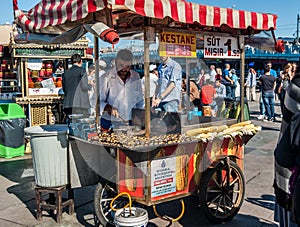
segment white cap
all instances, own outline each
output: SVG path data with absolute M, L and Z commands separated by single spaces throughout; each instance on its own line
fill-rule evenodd
M 149 70 L 150 72 L 157 68 L 155 64 L 151 64 L 149 67 Z
M 99 60 L 99 66 L 101 66 L 105 68 L 107 67 L 107 65 L 105 61 L 101 60 Z

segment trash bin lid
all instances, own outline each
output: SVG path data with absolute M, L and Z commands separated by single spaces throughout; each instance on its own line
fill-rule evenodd
M 67 134 L 69 133 L 69 129 L 67 125 L 65 124 L 58 124 L 54 125 L 45 125 L 29 127 L 24 129 L 25 134 L 29 135 L 30 136 L 52 136 L 60 134 Z
M 19 118 L 26 118 L 26 115 L 25 115 L 23 110 L 21 106 L 15 103 L 1 103 L 0 106 L 0 120 L 7 120 Z

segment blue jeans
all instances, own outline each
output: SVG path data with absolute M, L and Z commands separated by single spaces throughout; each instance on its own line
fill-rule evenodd
M 262 91 L 260 91 L 259 104 L 260 114 L 262 115 L 266 115 L 265 110 L 264 104 L 263 101 L 263 96 Z
M 177 112 L 178 110 L 178 108 L 179 104 L 177 100 L 171 100 L 173 101 L 165 102 L 161 102 L 156 109 L 159 110 L 167 112 Z
M 263 92 L 262 97 L 263 97 L 263 101 L 265 108 L 268 119 L 274 118 L 275 115 L 274 110 L 274 92 Z
M 226 97 L 232 98 L 232 88 L 230 84 L 229 85 L 225 85 L 226 89 Z

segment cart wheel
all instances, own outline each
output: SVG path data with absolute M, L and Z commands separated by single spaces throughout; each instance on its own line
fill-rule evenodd
M 215 223 L 226 222 L 234 218 L 234 217 L 238 212 L 242 204 L 244 198 L 245 190 L 245 182 L 243 174 L 241 170 L 237 164 L 230 160 L 229 167 L 225 164 L 221 164 L 216 167 L 212 169 L 208 169 L 201 180 L 200 191 L 199 198 L 200 196 L 200 204 L 202 208 L 208 219 Z
M 94 199 L 94 205 L 95 213 L 100 223 L 104 226 L 114 226 L 113 221 L 114 223 L 114 216 L 115 212 L 110 208 L 110 203 L 113 199 L 113 198 L 117 196 L 116 184 L 111 182 L 115 182 L 115 177 L 109 182 L 105 183 L 104 188 L 101 183 L 98 183 L 98 184 L 95 190 Z M 115 202 L 114 204 L 116 204 L 115 208 L 121 208 L 128 204 L 128 199 L 126 198 L 119 197 Z

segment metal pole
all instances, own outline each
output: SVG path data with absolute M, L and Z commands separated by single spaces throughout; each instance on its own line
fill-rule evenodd
M 186 102 L 187 100 L 186 105 L 187 112 L 188 111 L 190 111 L 190 75 L 189 77 L 190 71 L 190 67 L 191 61 L 190 63 L 189 59 L 186 59 Z
M 96 107 L 95 113 L 96 111 L 96 119 L 95 117 L 96 123 L 97 128 L 100 123 L 99 102 L 99 41 L 98 37 L 94 36 L 94 54 L 95 72 L 95 78 L 96 88 L 94 92 L 95 92 L 96 102 L 95 109 Z
M 297 15 L 297 28 L 296 35 L 296 39 L 299 43 L 299 29 L 300 17 L 298 13 Z
M 149 44 L 149 40 L 147 40 L 147 29 L 145 25 L 144 30 L 144 68 L 145 86 L 144 90 L 145 102 L 145 137 L 148 138 L 150 137 L 150 107 L 150 88 L 149 69 L 150 57 Z
M 245 71 L 245 58 L 244 41 L 244 36 L 240 36 L 239 38 L 240 46 L 241 57 L 240 66 L 240 106 L 241 104 L 240 113 L 240 121 L 243 122 L 244 120 L 244 85 L 245 75 L 244 77 Z

